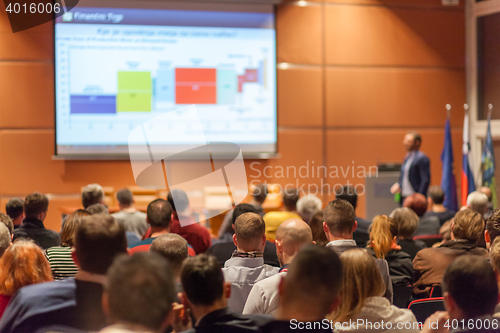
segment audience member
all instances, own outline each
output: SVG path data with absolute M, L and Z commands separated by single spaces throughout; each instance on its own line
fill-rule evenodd
M 75 276 L 78 270 L 78 266 L 74 262 L 72 254 L 72 248 L 74 245 L 74 237 L 77 229 L 84 217 L 92 215 L 87 210 L 79 209 L 69 215 L 64 224 L 61 234 L 61 246 L 50 247 L 45 252 L 45 256 L 49 262 L 52 273 L 52 275 L 56 281 Z
M 87 207 L 86 209 L 91 215 L 102 214 L 109 214 L 108 208 L 104 205 L 100 203 L 96 203 Z
M 245 316 L 232 312 L 228 306 L 228 299 L 232 293 L 231 282 L 224 282 L 224 277 L 219 264 L 215 257 L 202 254 L 195 257 L 187 258 L 184 262 L 181 269 L 182 295 L 182 302 L 186 310 L 188 309 L 195 318 L 196 322 L 193 329 L 187 332 L 206 333 L 218 332 L 231 333 L 249 333 L 258 331 L 258 326 L 270 320 L 264 317 L 252 316 L 253 317 Z M 189 320 L 189 311 L 184 311 L 183 320 Z M 180 317 L 176 319 L 180 322 Z
M 431 186 L 428 192 L 427 203 L 428 201 L 428 211 L 424 215 L 424 217 L 434 216 L 438 217 L 441 226 L 447 221 L 454 217 L 456 212 L 445 207 L 443 204 L 445 197 L 445 193 L 439 185 L 434 185 L 436 186 Z
M 8 216 L 12 219 L 14 226 L 14 228 L 18 228 L 21 225 L 24 218 L 24 200 L 21 198 L 10 198 L 6 205 L 6 212 Z
M 105 274 L 115 258 L 119 255 L 127 253 L 125 229 L 109 215 L 99 214 L 85 217 L 76 230 L 74 241 L 74 259 L 80 269 L 74 278 L 23 287 L 13 296 L 0 321 L 0 333 L 35 332 L 38 328 L 56 325 L 60 325 L 90 331 L 100 330 L 105 326 L 106 322 L 101 303 L 103 284 L 106 280 Z
M 218 260 L 221 266 L 224 267 L 224 263 L 229 259 L 230 259 L 233 253 L 236 249 L 232 236 L 231 237 L 231 241 L 222 243 L 213 244 L 206 252 L 207 254 L 215 256 Z M 266 240 L 266 243 L 263 255 L 264 257 L 264 263 L 272 266 L 279 267 L 280 265 L 278 258 L 276 254 L 276 245 L 272 242 Z M 234 236 L 234 224 L 236 219 L 241 215 L 248 212 L 258 213 L 254 206 L 247 204 L 240 204 L 235 207 L 232 215 L 231 226 Z
M 444 275 L 442 284 L 444 293 L 444 302 L 447 312 L 437 312 L 428 318 L 424 324 L 422 332 L 426 333 L 431 331 L 448 332 L 448 328 L 453 328 L 453 332 L 498 332 L 498 326 L 493 324 L 499 319 L 494 319 L 493 316 L 495 307 L 498 302 L 498 293 L 497 278 L 490 264 L 484 260 L 478 260 L 477 256 L 469 255 L 464 255 L 454 260 L 448 267 Z
M 341 289 L 342 302 L 338 310 L 332 314 L 330 319 L 337 323 L 336 327 L 337 331 L 344 332 L 361 332 L 374 331 L 370 324 L 379 323 L 379 329 L 375 330 L 378 332 L 419 332 L 418 323 L 413 313 L 407 309 L 402 309 L 390 304 L 386 298 L 382 297 L 385 288 L 379 271 L 375 263 L 369 254 L 364 249 L 354 249 L 356 250 L 347 251 L 340 256 L 343 270 L 343 281 Z M 409 329 L 395 329 L 399 323 L 410 323 Z M 349 325 L 349 322 L 355 322 L 357 325 Z M 385 323 L 385 325 L 380 326 L 381 321 Z
M 11 244 L 11 235 L 7 227 L 4 225 L 0 223 L 0 257 L 3 256 L 3 255 L 6 250 Z
M 489 255 L 490 262 L 497 276 L 500 276 L 500 238 L 497 238 L 491 245 Z M 500 315 L 500 306 L 497 306 L 497 308 L 495 312 L 496 313 Z M 498 282 L 500 289 L 500 279 Z
M 432 287 L 440 285 L 446 269 L 453 260 L 458 257 L 465 254 L 473 254 L 484 258 L 488 258 L 488 252 L 483 248 L 476 247 L 475 242 L 482 236 L 484 223 L 481 214 L 470 209 L 466 209 L 456 213 L 451 229 L 451 240 L 437 247 L 429 248 L 424 249 L 418 252 L 413 262 L 414 271 L 415 271 L 414 295 L 418 297 L 428 297 Z
M 487 195 L 483 193 L 478 191 L 474 191 L 469 194 L 467 198 L 467 208 L 468 208 L 479 213 L 484 217 L 484 215 L 487 211 L 488 207 L 488 197 Z
M 419 224 L 419 219 L 417 215 L 414 211 L 409 208 L 405 207 L 406 208 L 397 208 L 391 212 L 390 217 L 395 221 L 397 225 L 398 235 L 399 240 L 398 243 L 401 248 L 401 250 L 405 252 L 410 255 L 411 260 L 413 260 L 417 253 L 417 252 L 426 247 L 425 243 L 420 240 L 414 241 L 412 237 Z
M 164 234 L 157 237 L 153 240 L 149 249 L 149 253 L 155 253 L 159 255 L 168 260 L 172 274 L 176 282 L 176 283 L 180 284 L 180 272 L 182 264 L 188 256 L 188 243 L 184 238 L 177 234 Z M 177 291 L 181 291 L 180 289 Z
M 326 237 L 329 242 L 326 246 L 335 252 L 339 255 L 346 251 L 358 248 L 356 243 L 353 239 L 353 233 L 356 229 L 357 225 L 353 206 L 348 202 L 342 199 L 336 199 L 331 201 L 324 210 L 324 219 L 323 226 Z M 392 283 L 390 278 L 388 264 L 386 260 L 382 259 L 374 259 L 379 269 L 386 287 L 386 291 L 384 295 L 392 304 L 393 296 L 393 292 Z
M 439 233 L 442 239 L 442 242 L 440 243 L 434 244 L 433 247 L 436 246 L 438 246 L 447 241 L 451 240 L 451 227 L 453 224 L 454 218 L 452 218 L 452 219 L 444 223 L 441 227 Z
M 492 245 L 494 241 L 500 234 L 500 209 L 495 209 L 492 213 L 486 222 L 486 229 L 484 235 L 485 240 L 487 249 L 489 249 L 491 245 Z
M 211 237 L 209 231 L 204 227 L 199 224 L 191 217 L 188 197 L 185 192 L 179 189 L 175 189 L 170 191 L 167 197 L 167 200 L 170 204 L 173 211 L 173 216 L 171 224 L 170 232 L 178 234 L 185 238 L 187 241 L 193 248 L 196 254 L 205 253 L 211 245 Z
M 235 206 L 235 208 L 228 211 L 224 218 L 223 224 L 227 223 L 228 223 L 225 227 L 222 226 L 219 228 L 225 228 L 225 232 L 221 235 L 218 240 L 212 241 L 212 247 L 217 244 L 224 243 L 229 243 L 233 244 L 232 238 L 234 234 L 234 222 L 237 217 L 242 214 L 247 212 L 251 212 L 258 213 L 258 210 L 252 204 L 242 203 Z M 220 235 L 220 230 L 218 234 Z M 208 254 L 208 249 L 207 252 Z
M 369 241 L 369 228 L 372 222 L 372 221 L 361 218 L 362 217 L 354 216 L 357 223 L 357 227 L 353 234 L 353 238 L 356 242 L 357 246 L 363 248 L 367 246 Z M 336 189 L 336 198 L 345 200 L 351 204 L 355 211 L 357 207 L 357 203 L 358 195 L 356 189 L 350 185 L 346 185 L 342 187 Z
M 13 235 L 14 231 L 16 228 L 14 227 L 13 220 L 6 214 L 2 212 L 0 212 L 0 223 L 4 224 L 8 229 L 11 236 Z
M 265 231 L 267 240 L 274 242 L 275 240 L 275 235 L 276 231 L 280 224 L 289 219 L 294 218 L 301 218 L 297 211 L 297 202 L 299 199 L 299 191 L 295 188 L 291 188 L 285 187 L 282 194 L 283 202 L 282 211 L 273 211 L 269 212 L 264 215 L 264 220 L 266 224 L 266 231 Z
M 248 203 L 255 208 L 255 213 L 264 216 L 264 211 L 262 206 L 268 194 L 268 190 L 267 185 L 263 183 L 264 184 L 255 184 L 252 194 L 252 200 Z M 221 243 L 222 242 L 232 241 L 232 235 L 234 234 L 234 230 L 232 226 L 234 223 L 234 218 L 232 217 L 233 209 L 232 209 L 227 212 L 221 225 L 218 232 L 218 237 Z M 225 238 L 229 235 L 229 238 Z M 233 223 L 230 222 L 233 221 Z
M 132 192 L 128 188 L 123 188 L 117 192 L 116 197 L 119 205 L 120 211 L 113 214 L 112 215 L 116 220 L 124 225 L 126 231 L 134 232 L 141 240 L 144 235 L 149 227 L 146 221 L 146 213 L 136 210 L 134 204 L 134 200 Z
M 228 300 L 229 307 L 235 312 L 241 314 L 250 291 L 255 283 L 270 276 L 278 274 L 279 268 L 264 264 L 263 253 L 266 244 L 265 225 L 263 218 L 259 215 L 255 213 L 246 213 L 239 216 L 235 222 L 235 235 L 232 237 L 237 248 L 230 259 L 226 261 L 223 270 L 225 280 L 231 283 L 231 294 Z
M 413 266 L 411 258 L 406 252 L 402 251 L 397 242 L 398 226 L 397 222 L 395 220 L 382 215 L 378 215 L 374 219 L 371 226 L 370 239 L 370 243 L 368 247 L 368 252 L 376 258 L 380 259 L 384 259 L 388 262 L 390 276 L 393 286 L 407 286 L 413 284 Z
M 307 223 L 315 213 L 322 210 L 323 205 L 321 199 L 314 195 L 309 194 L 300 198 L 297 202 L 297 209 L 298 213 L 302 218 Z
M 18 238 L 26 238 L 31 239 L 38 245 L 44 249 L 54 246 L 59 246 L 61 243 L 61 239 L 58 233 L 52 230 L 46 229 L 43 222 L 47 214 L 49 202 L 48 198 L 44 195 L 38 192 L 35 192 L 30 194 L 25 198 L 24 205 L 25 218 L 22 225 L 14 231 L 14 241 Z
M 278 228 L 276 232 L 276 241 L 277 255 L 282 266 L 278 274 L 271 276 L 256 283 L 252 288 L 246 302 L 243 310 L 243 314 L 265 314 L 275 316 L 278 308 L 278 288 L 282 278 L 287 274 L 288 267 L 298 252 L 304 245 L 311 244 L 313 241 L 311 229 L 304 221 L 297 219 L 291 219 L 282 223 Z
M 81 194 L 82 198 L 82 204 L 84 208 L 85 209 L 94 204 L 99 203 L 104 205 L 104 192 L 102 188 L 99 184 L 93 183 L 95 184 L 90 184 L 84 187 Z
M 403 207 L 407 207 L 413 210 L 419 217 L 419 223 L 413 235 L 413 236 L 428 235 L 438 235 L 440 226 L 441 226 L 439 218 L 436 216 L 424 216 L 427 210 L 427 204 L 426 197 L 422 194 L 418 193 L 414 193 L 406 198 L 403 203 Z
M 173 312 L 172 305 L 176 300 L 174 284 L 174 280 L 167 262 L 157 254 L 149 253 L 137 253 L 131 256 L 124 255 L 117 258 L 108 271 L 102 301 L 102 307 L 112 325 L 104 329 L 100 333 L 133 332 L 142 333 L 146 332 L 157 333 L 165 332 L 166 328 L 173 322 Z
M 31 241 L 19 240 L 6 249 L 5 253 L 0 260 L 0 318 L 11 298 L 20 288 L 25 286 L 49 281 L 53 280 L 48 262 L 45 258 L 41 248 Z
M 490 217 L 493 210 L 493 202 L 492 204 L 493 197 L 491 189 L 488 187 L 487 187 L 484 186 L 479 188 L 479 192 L 486 194 L 488 198 L 488 201 L 486 213 L 484 215 L 485 220 L 489 218 Z
M 338 295 L 342 285 L 342 273 L 343 269 L 339 258 L 334 252 L 318 245 L 309 245 L 300 250 L 290 265 L 288 273 L 282 280 L 279 287 L 279 304 L 276 319 L 260 328 L 262 333 L 301 332 L 332 332 L 331 324 L 325 325 L 327 314 L 337 310 L 340 300 Z
M 328 242 L 326 235 L 323 228 L 323 224 L 324 220 L 323 216 L 324 212 L 322 211 L 318 211 L 312 216 L 308 223 L 311 229 L 313 237 L 313 241 L 317 244 L 325 247 Z

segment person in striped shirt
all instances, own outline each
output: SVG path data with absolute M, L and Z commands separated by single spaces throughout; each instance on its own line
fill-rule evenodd
M 50 265 L 54 280 L 60 280 L 75 276 L 78 270 L 78 269 L 72 257 L 72 250 L 74 234 L 78 226 L 84 217 L 91 215 L 87 210 L 79 209 L 70 214 L 64 225 L 61 234 L 62 245 L 51 247 L 46 250 L 45 255 Z

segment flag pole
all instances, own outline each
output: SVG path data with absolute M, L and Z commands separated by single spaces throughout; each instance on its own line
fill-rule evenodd
M 449 119 L 451 114 L 451 106 L 450 104 L 446 104 L 447 115 L 447 119 Z

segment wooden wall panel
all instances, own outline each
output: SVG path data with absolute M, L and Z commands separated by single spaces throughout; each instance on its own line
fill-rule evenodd
M 361 5 L 386 6 L 410 7 L 415 8 L 419 8 L 425 7 L 435 9 L 448 9 L 463 8 L 463 1 L 457 6 L 451 6 L 447 7 L 443 6 L 441 0 L 325 0 L 326 3 L 336 4 Z
M 278 62 L 286 62 L 304 64 L 319 64 L 322 62 L 321 27 L 321 6 L 312 6 L 304 7 L 285 5 L 279 5 L 277 11 L 277 56 Z
M 460 70 L 429 69 L 371 68 L 328 68 L 326 72 L 327 78 L 326 98 L 327 123 L 329 127 L 428 127 L 443 126 L 446 118 L 445 104 L 452 104 L 452 126 L 461 126 L 463 119 L 463 105 L 465 101 L 465 72 Z
M 5 32 L 0 32 L 0 60 L 27 60 L 32 61 L 36 60 L 47 61 L 52 61 L 54 56 L 53 49 L 53 37 L 51 32 L 34 33 L 30 30 L 18 32 L 19 33 Z
M 298 67 L 300 68 L 278 69 L 278 126 L 305 127 L 321 127 L 323 122 L 322 116 L 323 104 L 322 70 L 318 67 Z
M 465 41 L 464 12 L 457 10 L 429 10 L 359 6 L 325 6 L 325 57 L 328 64 L 344 65 L 407 66 L 456 67 L 465 68 Z
M 0 62 L 0 127 L 20 128 L 52 128 L 54 124 L 54 82 L 53 65 L 48 63 L 30 62 Z

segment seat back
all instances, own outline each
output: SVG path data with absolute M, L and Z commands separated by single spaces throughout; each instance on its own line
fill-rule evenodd
M 440 235 L 421 235 L 413 237 L 413 240 L 419 240 L 423 241 L 426 245 L 428 247 L 432 247 L 434 244 L 442 241 L 442 236 Z
M 411 302 L 408 307 L 413 313 L 419 323 L 424 323 L 427 318 L 431 315 L 437 311 L 445 311 L 444 302 L 444 297 L 436 297 L 434 298 L 429 298 L 417 300 Z
M 407 308 L 410 302 L 412 294 L 412 287 L 413 286 L 410 285 L 406 286 L 393 286 L 393 304 L 398 307 L 401 308 Z

